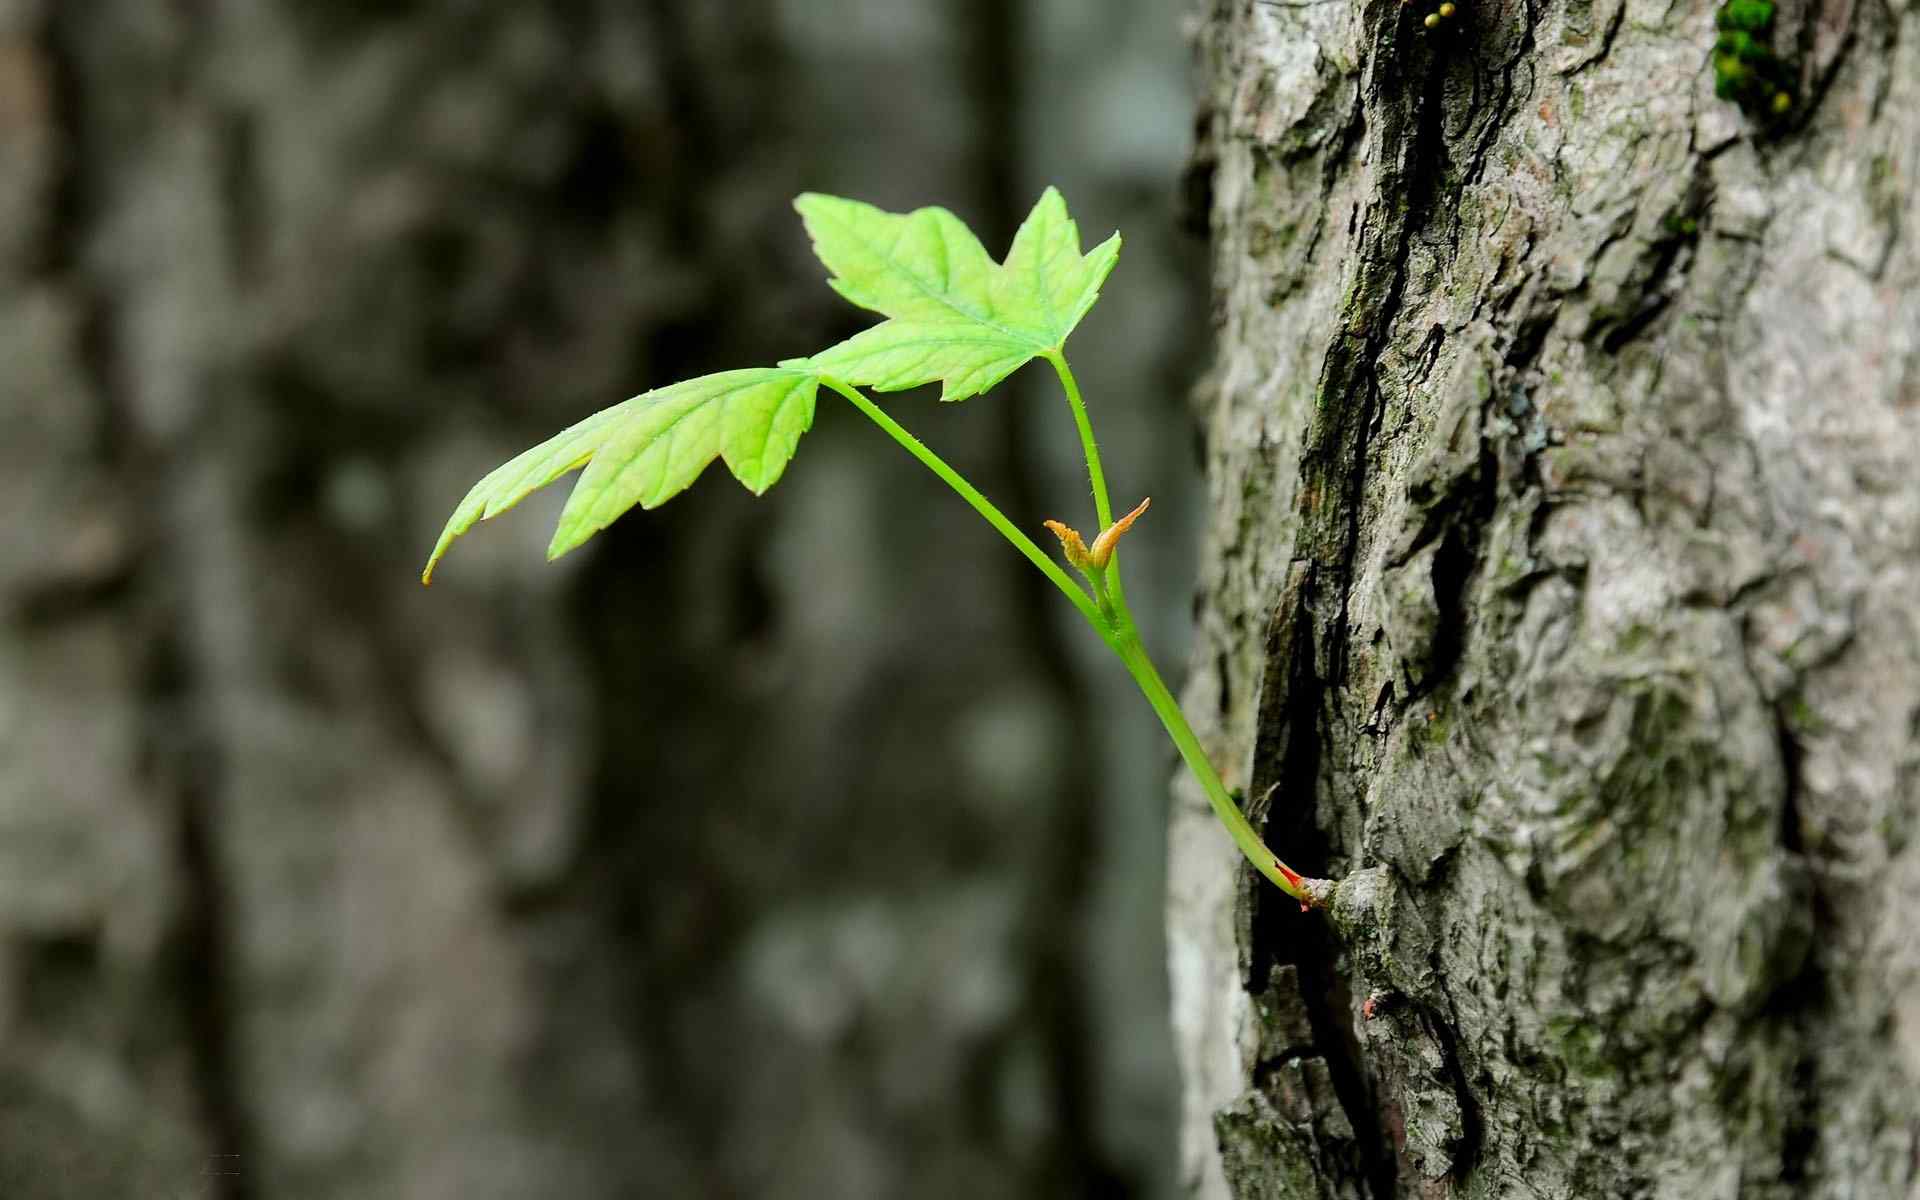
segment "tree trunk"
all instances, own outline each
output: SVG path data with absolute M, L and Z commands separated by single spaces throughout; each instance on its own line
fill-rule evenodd
M 1200 31 L 1207 104 L 1199 166 L 1214 231 L 1219 360 L 1203 397 L 1213 506 L 1190 696 L 1272 844 L 1298 868 L 1343 880 L 1331 912 L 1305 914 L 1239 865 L 1196 794 L 1183 794 L 1173 824 L 1172 934 L 1177 1035 L 1186 1075 L 1183 1169 L 1195 1195 L 1254 1197 L 1822 1197 L 1891 1200 L 1920 1196 L 1920 844 L 1920 176 L 1920 7 L 1907 0 L 1787 2 L 1774 41 L 1801 74 L 1789 115 L 1768 130 L 1712 92 L 1713 4 L 1462 0 L 1456 18 L 1425 29 L 1425 2 L 1217 0 Z

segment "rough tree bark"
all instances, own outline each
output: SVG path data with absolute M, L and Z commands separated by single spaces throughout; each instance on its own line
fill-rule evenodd
M 1713 5 L 1705 0 L 1462 0 L 1459 19 L 1432 33 L 1402 0 L 1218 0 L 1200 26 L 1206 97 L 1198 178 L 1215 240 L 1218 365 L 1202 400 L 1214 507 L 1190 700 L 1212 716 L 1212 743 L 1294 865 L 1345 880 L 1332 913 L 1304 915 L 1237 865 L 1197 796 L 1185 796 L 1174 821 L 1172 926 L 1176 1018 L 1186 1076 L 1184 1170 L 1195 1195 L 1255 1197 L 1920 1197 L 1920 950 L 1911 931 L 1920 899 L 1920 470 L 1920 7 L 1907 0 L 1787 0 L 1779 39 L 1805 72 L 1797 110 L 1772 137 L 1712 94 Z

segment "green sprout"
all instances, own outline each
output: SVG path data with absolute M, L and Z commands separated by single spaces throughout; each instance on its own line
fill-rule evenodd
M 1063 349 L 1068 337 L 1092 307 L 1121 250 L 1118 234 L 1083 255 L 1078 231 L 1058 191 L 1049 187 L 1020 228 L 1004 262 L 995 262 L 964 223 L 941 207 L 895 215 L 856 201 L 809 193 L 795 202 L 834 289 L 854 304 L 888 319 L 819 354 L 762 368 L 723 372 L 651 391 L 595 414 L 499 467 L 474 486 L 448 521 L 421 575 L 425 584 L 454 540 L 561 477 L 583 467 L 548 548 L 550 561 L 573 550 L 634 506 L 651 510 L 686 489 L 717 457 L 755 495 L 777 483 L 813 420 L 821 387 L 845 399 L 952 489 L 1056 586 L 1119 659 L 1153 709 L 1238 847 L 1261 873 L 1306 907 L 1324 901 L 1332 885 L 1296 874 L 1266 847 L 1229 794 L 1143 645 L 1125 596 L 1115 545 L 1146 509 L 1146 502 L 1116 522 L 1088 411 Z M 895 391 L 940 382 L 946 402 L 979 396 L 1034 359 L 1044 359 L 1059 379 L 1082 443 L 1100 531 L 1089 548 L 1078 532 L 1055 520 L 1047 523 L 1087 586 L 1078 583 L 970 483 L 860 390 Z
M 1780 121 L 1793 109 L 1793 70 L 1771 48 L 1775 11 L 1773 0 L 1726 0 L 1715 17 L 1718 32 L 1712 57 L 1717 97 L 1734 102 L 1754 118 L 1768 122 Z

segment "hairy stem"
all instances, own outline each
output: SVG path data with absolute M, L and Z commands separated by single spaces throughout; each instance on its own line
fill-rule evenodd
M 1097 443 L 1079 385 L 1063 352 L 1055 349 L 1046 356 L 1060 380 L 1067 397 L 1082 445 L 1098 520 L 1096 535 L 1113 523 L 1113 510 Z M 1116 610 L 1125 614 L 1126 606 L 1116 552 L 1103 570 Z
M 1060 379 L 1067 397 L 1083 447 L 1099 524 L 1098 529 L 1102 530 L 1113 523 L 1112 506 L 1096 441 L 1080 389 L 1063 352 L 1049 351 L 1046 356 Z

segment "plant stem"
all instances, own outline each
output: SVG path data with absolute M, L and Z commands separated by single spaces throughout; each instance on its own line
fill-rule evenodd
M 1054 368 L 1066 393 L 1083 447 L 1099 524 L 1096 533 L 1113 523 L 1112 508 L 1097 444 L 1080 389 L 1063 352 L 1057 350 L 1046 353 L 1046 357 Z
M 1097 578 L 1090 578 L 1091 596 L 970 483 L 863 393 L 841 381 L 823 376 L 820 382 L 845 398 L 965 500 L 1062 592 L 1117 655 L 1149 703 L 1202 788 L 1217 815 L 1243 854 L 1268 879 L 1306 906 L 1319 901 L 1307 881 L 1284 865 L 1263 843 L 1220 780 L 1179 705 L 1148 656 L 1121 590 L 1117 554 Z M 1086 455 L 1097 510 L 1103 529 L 1111 523 L 1111 506 L 1090 423 L 1079 390 L 1062 354 L 1048 354 L 1067 391 Z
M 1023 533 L 990 501 L 928 447 L 893 419 L 860 391 L 838 380 L 823 376 L 820 382 L 845 398 L 957 493 L 1060 589 L 1102 637 L 1111 644 L 1113 632 L 1110 620 L 1079 585 L 1075 584 L 1060 566 Z
M 1111 626 L 1108 640 L 1160 720 L 1207 797 L 1215 813 L 1248 861 L 1274 884 L 1307 907 L 1321 900 L 1306 886 L 1311 883 L 1285 865 L 1262 841 L 1221 781 L 1177 701 L 1158 672 L 1140 638 L 1122 586 L 1117 553 L 1104 568 L 1105 595 L 1100 595 L 1101 607 Z M 1112 524 L 1112 508 L 1094 433 L 1081 391 L 1062 351 L 1047 354 L 1061 381 L 1081 439 L 1101 530 Z
M 1174 742 L 1186 764 L 1202 788 L 1214 812 L 1245 857 L 1257 870 L 1281 889 L 1305 905 L 1317 903 L 1320 898 L 1310 893 L 1305 879 L 1285 865 L 1262 841 L 1221 781 L 1179 705 L 1160 676 L 1130 622 L 1114 638 L 1115 650 Z
M 1113 510 L 1097 443 L 1078 383 L 1063 352 L 1056 349 L 1046 355 L 1060 380 L 1067 397 L 1082 445 L 1098 520 L 1095 536 L 1113 523 Z M 1121 614 L 1126 614 L 1126 601 L 1118 567 L 1119 561 L 1116 551 L 1105 569 L 1108 589 L 1112 596 L 1114 607 Z

